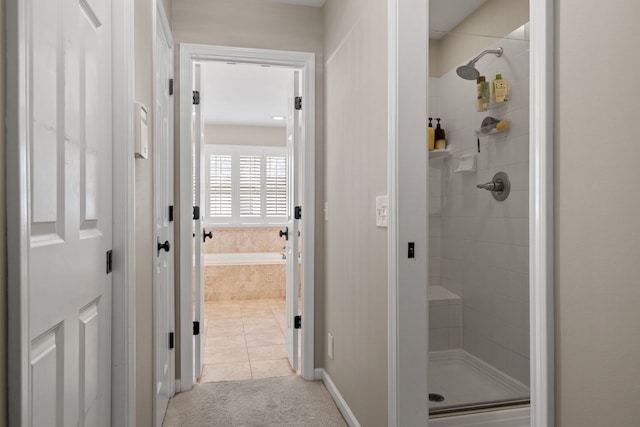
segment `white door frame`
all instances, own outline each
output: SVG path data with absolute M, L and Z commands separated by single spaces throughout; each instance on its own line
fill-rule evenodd
M 133 114 L 133 3 L 123 0 L 112 0 L 113 112 L 113 238 L 112 387 L 112 425 L 135 426 L 135 300 L 134 199 Z M 15 250 L 8 252 L 8 369 L 9 425 L 26 426 L 29 419 L 27 385 L 29 377 L 28 306 L 29 193 L 28 146 L 26 135 L 28 124 L 23 101 L 27 97 L 26 65 L 28 59 L 25 54 L 27 1 L 7 1 L 7 83 L 7 133 L 7 242 Z
M 302 200 L 303 216 L 302 309 L 303 316 L 302 329 L 302 359 L 301 372 L 304 379 L 314 380 L 314 260 L 315 228 L 315 54 L 311 53 L 192 44 L 180 44 L 180 190 L 180 204 L 181 220 L 179 225 L 180 253 L 180 360 L 180 391 L 190 390 L 193 385 L 192 304 L 191 275 L 192 254 L 190 250 L 192 237 L 191 216 L 192 206 L 191 191 L 191 117 L 193 77 L 193 61 L 214 61 L 264 64 L 297 68 L 302 71 L 303 81 L 302 87 L 304 128 L 302 138 L 304 163 L 302 167 L 304 195 Z
M 427 283 L 428 262 L 426 220 L 427 216 L 426 153 L 424 149 L 428 66 L 428 3 L 423 0 L 388 0 L 389 107 L 389 147 L 388 156 L 389 220 L 388 251 L 389 255 L 388 304 L 389 343 L 388 396 L 389 426 L 422 425 L 428 420 L 426 366 L 428 358 L 425 328 L 428 332 L 426 286 L 410 287 L 412 283 Z M 530 417 L 532 427 L 554 426 L 554 365 L 553 234 L 553 0 L 530 0 L 530 210 L 529 214 L 530 252 L 530 300 L 531 394 Z M 404 256 L 407 241 L 416 241 L 416 261 L 408 262 Z M 424 195 L 425 203 L 412 200 L 398 189 Z

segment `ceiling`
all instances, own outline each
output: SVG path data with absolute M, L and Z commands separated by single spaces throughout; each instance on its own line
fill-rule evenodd
M 203 118 L 206 124 L 242 125 L 247 126 L 274 126 L 279 127 L 286 126 L 286 120 L 280 121 L 273 120 L 272 116 L 287 116 L 288 102 L 288 94 L 293 84 L 293 70 L 284 68 L 272 67 L 266 67 L 250 64 L 231 64 L 215 62 L 204 62 L 202 66 L 202 79 L 201 102 Z
M 439 39 L 454 28 L 468 16 L 484 4 L 487 0 L 430 0 L 429 19 L 430 39 Z
M 286 127 L 286 121 L 274 121 L 272 116 L 287 116 L 287 96 L 293 81 L 293 71 L 289 69 L 248 64 L 230 64 L 214 62 L 206 62 L 201 65 L 203 78 L 201 96 L 203 117 L 206 124 L 265 126 Z M 451 30 L 482 5 L 487 0 L 430 0 L 430 38 L 438 39 Z M 321 7 L 326 0 L 269 0 L 284 3 Z

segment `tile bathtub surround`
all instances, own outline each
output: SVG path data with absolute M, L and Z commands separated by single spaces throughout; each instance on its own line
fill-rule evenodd
M 258 252 L 281 252 L 285 242 L 284 238 L 278 236 L 279 231 L 285 228 L 283 227 L 261 227 L 213 228 L 207 227 L 206 232 L 213 231 L 213 238 L 206 241 L 205 246 L 205 253 L 235 253 Z
M 269 299 L 281 299 L 285 297 L 286 291 L 286 264 L 257 264 L 235 265 L 210 265 L 205 267 L 205 283 L 204 287 L 205 295 L 205 302 L 224 301 L 232 301 Z
M 529 383 L 528 266 L 528 127 L 529 99 L 528 84 L 529 44 L 523 27 L 488 48 L 504 47 L 502 58 L 486 55 L 476 66 L 490 82 L 499 71 L 509 82 L 509 100 L 507 104 L 485 112 L 476 112 L 476 82 L 461 79 L 453 69 L 439 78 L 431 78 L 430 117 L 441 117 L 452 153 L 450 158 L 430 161 L 430 236 L 431 240 L 430 279 L 462 297 L 462 345 L 465 350 L 525 384 Z M 481 150 L 477 158 L 477 173 L 454 173 L 461 155 L 477 153 L 477 140 L 475 132 L 486 115 L 508 120 L 511 126 L 507 133 L 480 137 Z M 476 184 L 488 182 L 498 170 L 509 174 L 513 191 L 505 202 L 496 202 L 488 191 L 476 189 Z
M 295 375 L 295 371 L 291 369 L 286 355 L 285 322 L 285 299 L 276 299 L 272 300 L 205 303 L 205 319 L 204 343 L 205 349 L 203 373 L 200 382 L 229 381 Z

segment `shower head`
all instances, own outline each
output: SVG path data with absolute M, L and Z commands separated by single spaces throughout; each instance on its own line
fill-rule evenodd
M 502 47 L 492 50 L 485 50 L 465 65 L 458 67 L 456 71 L 459 76 L 464 79 L 469 80 L 476 80 L 480 75 L 479 71 L 475 67 L 475 65 L 480 58 L 487 54 L 494 54 L 498 57 L 501 57 L 503 53 L 503 48 Z
M 459 76 L 464 79 L 469 80 L 476 80 L 480 75 L 479 71 L 475 68 L 473 60 L 468 63 L 468 64 L 458 67 L 456 71 Z

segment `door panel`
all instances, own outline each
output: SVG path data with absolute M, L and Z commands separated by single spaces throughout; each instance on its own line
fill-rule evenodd
M 27 1 L 27 24 L 29 43 L 25 46 L 27 57 L 27 89 L 26 109 L 30 180 L 29 319 L 30 364 L 29 405 L 32 425 L 110 426 L 111 366 L 111 275 L 106 272 L 106 253 L 111 247 L 112 212 L 111 187 L 112 155 L 110 15 L 110 2 L 58 0 L 54 1 Z
M 287 348 L 287 355 L 291 366 L 294 370 L 298 369 L 298 331 L 294 326 L 294 317 L 299 314 L 298 302 L 299 294 L 299 240 L 298 236 L 299 222 L 294 215 L 294 206 L 299 206 L 298 193 L 298 166 L 297 162 L 299 149 L 299 127 L 300 123 L 299 112 L 295 108 L 295 97 L 300 96 L 299 77 L 299 71 L 295 71 L 290 93 L 287 126 L 287 217 L 287 225 L 289 232 L 289 236 L 286 242 L 287 253 L 286 276 L 286 304 L 287 326 L 286 336 Z
M 194 161 L 194 197 L 195 205 L 200 207 L 200 214 L 198 219 L 194 220 L 194 316 L 193 321 L 199 322 L 201 333 L 194 336 L 194 381 L 200 378 L 203 369 L 204 343 L 203 337 L 204 329 L 204 235 L 206 220 L 206 215 L 204 170 L 205 162 L 203 147 L 204 124 L 201 112 L 200 104 L 193 106 L 194 111 L 193 145 Z M 202 97 L 201 64 L 195 64 L 194 89 L 201 93 L 201 103 Z
M 154 126 L 153 137 L 155 241 L 159 244 L 169 244 L 162 249 L 156 248 L 154 255 L 156 260 L 154 282 L 154 377 L 155 383 L 154 394 L 154 425 L 161 426 L 169 400 L 174 393 L 174 353 L 169 344 L 169 334 L 174 331 L 173 301 L 174 293 L 174 224 L 169 217 L 169 207 L 173 205 L 173 146 L 172 123 L 172 101 L 169 92 L 169 81 L 172 74 L 172 51 L 168 36 L 165 32 L 159 11 L 157 10 L 154 61 Z

